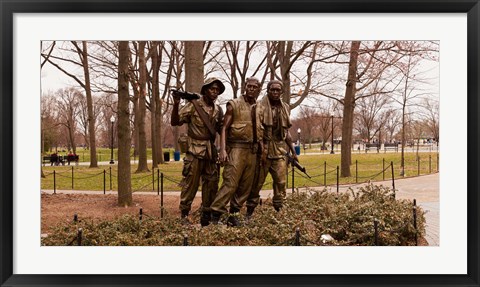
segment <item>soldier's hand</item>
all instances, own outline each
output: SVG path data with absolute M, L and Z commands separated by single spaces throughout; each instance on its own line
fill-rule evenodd
M 220 162 L 224 164 L 224 163 L 228 162 L 228 155 L 226 151 L 224 150 L 220 150 L 219 157 Z
M 172 96 L 174 103 L 175 104 L 179 104 L 179 103 L 181 99 L 181 98 L 178 92 L 176 91 L 171 91 Z
M 299 162 L 299 161 L 298 157 L 296 153 L 292 153 L 294 154 L 292 156 L 295 161 Z

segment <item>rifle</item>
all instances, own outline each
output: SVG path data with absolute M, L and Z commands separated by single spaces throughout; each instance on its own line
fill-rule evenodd
M 214 140 L 216 136 L 216 132 L 215 129 L 209 119 L 209 117 L 205 111 L 199 106 L 196 100 L 200 99 L 200 96 L 198 94 L 174 89 L 170 89 L 170 92 L 171 90 L 173 96 L 176 97 L 190 101 L 199 115 L 201 119 L 209 131 L 211 139 Z
M 176 97 L 190 101 L 195 99 L 195 100 L 200 98 L 199 94 L 183 91 L 175 89 L 170 89 L 170 92 L 171 91 L 173 96 Z
M 285 155 L 288 161 L 288 163 L 292 163 L 296 168 L 305 174 L 308 178 L 312 178 L 307 174 L 306 169 L 306 168 L 299 164 L 299 162 L 294 159 L 289 153 L 286 153 Z

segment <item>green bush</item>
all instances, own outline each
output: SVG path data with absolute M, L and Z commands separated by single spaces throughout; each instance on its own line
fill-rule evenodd
M 182 225 L 179 219 L 167 214 L 163 219 L 145 216 L 140 222 L 138 216 L 126 215 L 115 220 L 96 223 L 91 219 L 84 219 L 80 222 L 57 226 L 54 231 L 42 240 L 42 245 L 67 245 L 75 240 L 78 228 L 83 229 L 82 245 L 93 246 L 174 246 L 183 245 L 184 237 L 188 235 L 188 244 L 199 246 L 283 246 L 295 244 L 296 230 L 299 230 L 299 245 L 319 245 L 362 246 L 374 245 L 374 220 L 378 220 L 378 245 L 402 246 L 415 244 L 415 230 L 413 224 L 413 202 L 405 200 L 395 200 L 389 187 L 377 186 L 372 184 L 348 193 L 337 194 L 326 190 L 297 193 L 288 196 L 284 207 L 280 213 L 273 209 L 270 198 L 256 209 L 253 217 L 247 222 L 241 214 L 240 219 L 245 223 L 243 227 L 231 228 L 223 224 L 201 228 L 198 223 L 187 226 Z M 424 235 L 425 225 L 424 212 L 417 206 L 417 233 L 419 238 Z M 199 222 L 199 215 L 197 211 L 191 217 L 195 223 Z M 322 235 L 331 235 L 333 240 L 322 240 Z

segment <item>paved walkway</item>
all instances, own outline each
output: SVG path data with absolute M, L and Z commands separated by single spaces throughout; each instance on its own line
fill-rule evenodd
M 416 199 L 418 205 L 426 212 L 425 216 L 426 220 L 426 234 L 425 238 L 430 246 L 439 246 L 439 173 L 415 177 L 395 180 L 395 187 L 397 191 L 396 196 L 397 199 L 407 199 L 411 200 Z M 56 190 L 57 193 L 65 193 L 70 194 L 74 193 L 95 194 L 103 194 L 103 191 Z M 350 186 L 354 189 L 366 184 L 359 184 L 355 185 L 340 185 L 339 192 L 346 192 Z M 273 190 L 261 190 L 261 198 L 273 197 Z M 385 186 L 391 186 L 392 184 L 391 180 L 387 181 L 375 182 L 375 184 L 381 184 Z M 179 195 L 179 191 L 165 191 L 164 195 Z M 136 194 L 143 194 L 156 195 L 156 192 L 136 192 Z M 107 191 L 106 194 L 117 194 L 117 191 Z M 331 190 L 336 192 L 336 186 L 329 186 Z M 42 190 L 42 192 L 53 193 L 53 190 Z M 287 189 L 287 193 L 291 193 L 291 189 Z M 197 193 L 197 197 L 202 194 Z M 298 190 L 302 191 L 302 187 Z

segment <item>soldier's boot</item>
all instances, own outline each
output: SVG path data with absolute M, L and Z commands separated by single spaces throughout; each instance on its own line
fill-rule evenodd
M 238 209 L 231 207 L 227 221 L 227 225 L 231 227 L 234 227 L 241 226 L 241 223 L 239 219 L 239 214 L 240 214 Z
M 275 211 L 280 212 L 282 208 L 281 206 L 274 206 Z
M 249 206 L 247 206 L 247 210 L 246 215 L 247 220 L 250 220 L 253 215 L 255 207 Z
M 191 223 L 188 218 L 189 212 L 188 210 L 182 210 L 181 213 L 181 224 L 184 225 L 190 225 Z
M 201 216 L 200 221 L 201 226 L 204 227 L 209 225 L 211 220 L 211 212 L 207 212 L 203 211 Z
M 216 211 L 212 211 L 211 214 L 211 224 L 216 225 L 220 224 L 219 223 L 220 217 L 221 217 L 221 213 Z

